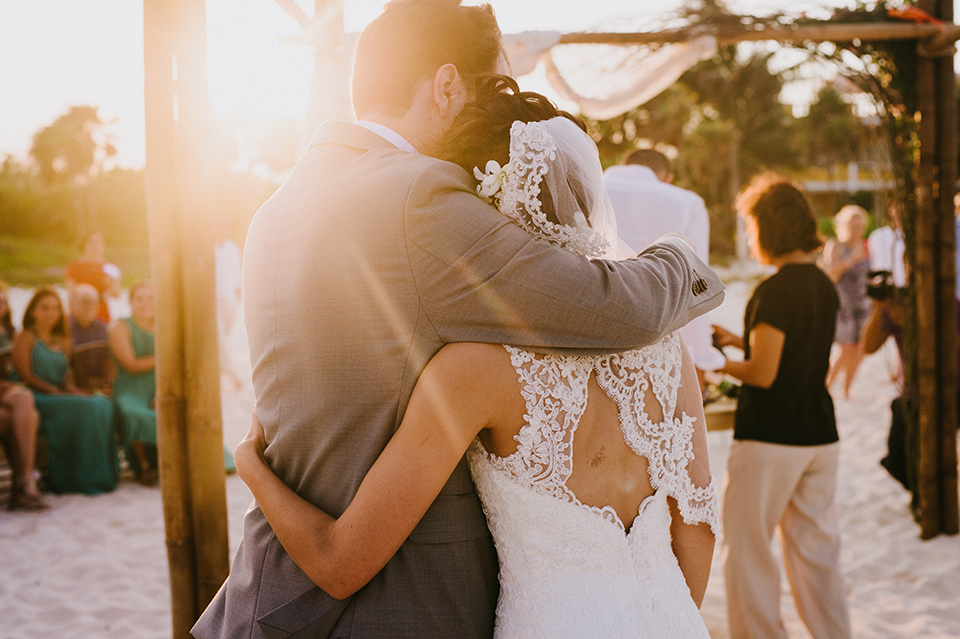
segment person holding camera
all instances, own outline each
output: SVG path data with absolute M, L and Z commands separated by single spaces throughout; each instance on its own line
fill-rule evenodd
M 876 353 L 890 337 L 894 338 L 901 363 L 906 361 L 904 341 L 903 316 L 907 300 L 903 290 L 895 286 L 892 275 L 889 271 L 876 271 L 870 273 L 870 278 L 867 288 L 867 294 L 874 302 L 861 336 L 861 343 L 864 354 Z M 906 417 L 909 413 L 910 407 L 908 395 L 905 390 L 902 364 L 898 376 L 898 383 L 901 393 L 891 404 L 891 424 L 887 442 L 888 450 L 887 455 L 879 462 L 891 475 L 906 488 L 910 491 L 910 481 L 907 473 L 906 454 Z
M 891 404 L 891 424 L 887 442 L 888 448 L 887 455 L 879 462 L 893 477 L 916 496 L 914 491 L 916 478 L 912 477 L 907 464 L 907 450 L 912 447 L 909 442 L 908 418 L 912 411 L 910 388 L 905 384 L 902 362 L 909 361 L 904 338 L 904 322 L 908 309 L 909 299 L 906 288 L 896 286 L 896 278 L 888 271 L 872 271 L 868 282 L 867 294 L 873 301 L 873 307 L 861 335 L 861 343 L 864 353 L 869 355 L 877 352 L 891 336 L 895 341 L 901 365 L 898 374 L 898 383 L 901 393 Z M 957 333 L 960 337 L 960 299 L 957 303 L 958 317 Z M 958 401 L 960 401 L 960 379 L 958 379 Z M 960 368 L 960 352 L 958 352 L 958 368 Z

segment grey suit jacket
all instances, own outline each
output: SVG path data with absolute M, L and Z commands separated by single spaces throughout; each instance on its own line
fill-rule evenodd
M 533 238 L 474 195 L 472 178 L 459 167 L 425 156 L 401 152 L 378 136 L 354 124 L 326 122 L 284 186 L 261 208 L 250 227 L 244 257 L 244 305 L 259 417 L 270 443 L 265 453 L 276 474 L 308 500 L 336 517 L 346 509 L 365 475 L 399 425 L 414 385 L 427 362 L 445 343 L 464 341 L 515 344 L 535 349 L 582 353 L 612 352 L 643 346 L 721 303 L 723 287 L 716 275 L 677 239 L 653 246 L 635 259 L 622 262 L 592 261 Z M 338 602 L 314 586 L 283 550 L 255 503 L 245 516 L 243 538 L 231 574 L 192 632 L 197 637 L 412 637 L 491 637 L 499 585 L 497 557 L 465 461 L 461 463 L 401 550 L 372 581 L 346 602 Z

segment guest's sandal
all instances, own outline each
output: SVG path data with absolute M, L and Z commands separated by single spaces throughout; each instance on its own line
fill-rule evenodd
M 22 490 L 15 490 L 11 495 L 8 507 L 9 511 L 40 511 L 47 510 L 49 506 L 41 495 L 30 494 Z

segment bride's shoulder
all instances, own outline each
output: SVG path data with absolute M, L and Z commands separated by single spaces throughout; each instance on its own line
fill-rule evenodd
M 464 342 L 447 344 L 435 355 L 431 363 L 446 370 L 452 371 L 460 369 L 468 369 L 475 375 L 495 375 L 502 374 L 504 370 L 512 371 L 510 356 L 503 346 L 495 344 Z

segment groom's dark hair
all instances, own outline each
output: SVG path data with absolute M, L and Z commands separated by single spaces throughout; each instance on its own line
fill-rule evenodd
M 382 109 L 393 115 L 402 116 L 410 106 L 415 89 L 422 80 L 445 64 L 453 63 L 467 83 L 478 75 L 494 70 L 502 48 L 502 36 L 491 5 L 463 6 L 460 0 L 392 0 L 385 7 L 383 12 L 363 30 L 357 45 L 352 80 L 352 97 L 354 109 L 358 115 L 374 109 Z

